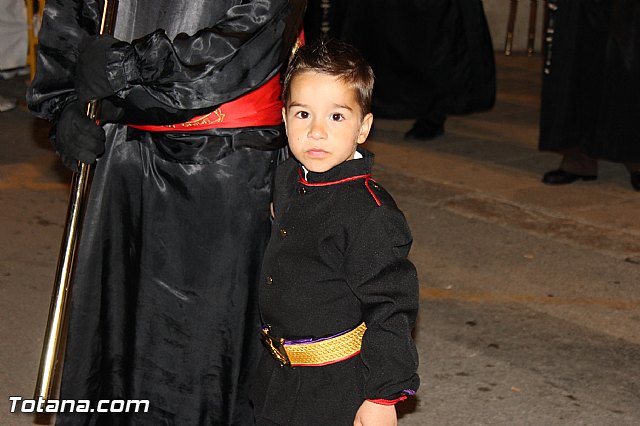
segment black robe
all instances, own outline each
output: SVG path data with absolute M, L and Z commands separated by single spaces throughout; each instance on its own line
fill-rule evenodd
M 376 77 L 373 95 L 373 111 L 377 116 L 387 118 L 420 118 L 435 112 L 443 114 L 464 114 L 488 109 L 493 106 L 495 99 L 495 67 L 492 43 L 481 0 L 350 0 L 342 30 L 342 38 L 359 48 L 371 65 Z
M 149 413 L 60 413 L 57 424 L 228 425 L 252 425 L 253 416 L 247 392 L 260 347 L 255 284 L 269 230 L 269 205 L 274 168 L 285 140 L 281 126 L 217 129 L 187 133 L 149 133 L 118 124 L 106 125 L 106 153 L 97 160 L 81 234 L 71 295 L 70 318 L 60 397 L 66 399 L 135 399 L 150 401 Z M 181 122 L 257 88 L 279 71 L 297 30 L 290 3 L 284 0 L 258 1 L 222 0 L 209 1 L 140 0 L 120 2 L 115 37 L 126 41 L 110 54 L 127 64 L 125 74 L 110 74 L 120 91 L 108 100 L 126 108 L 125 120 L 143 123 Z M 28 91 L 28 103 L 35 115 L 54 121 L 66 104 L 76 99 L 73 82 L 78 43 L 85 37 L 97 33 L 102 3 L 89 0 L 50 0 L 46 5 L 41 32 L 36 76 Z
M 640 162 L 640 3 L 636 0 L 562 0 L 550 2 L 554 8 L 550 9 L 550 24 L 553 30 L 550 42 L 545 45 L 546 52 L 543 79 L 539 146 L 540 150 L 558 151 L 576 148 L 593 158 L 624 162 Z
M 408 224 L 392 198 L 379 184 L 363 179 L 343 180 L 372 173 L 373 155 L 361 149 L 364 158 L 344 162 L 323 173 L 308 172 L 307 183 L 299 180 L 299 164 L 293 157 L 279 166 L 276 176 L 274 199 L 275 218 L 270 241 L 265 255 L 260 283 L 260 309 L 264 323 L 270 325 L 273 336 L 289 340 L 325 338 L 353 328 L 363 322 L 367 325 L 360 354 L 340 362 L 324 366 L 281 367 L 265 349 L 260 362 L 254 394 L 258 424 L 333 426 L 352 425 L 356 412 L 365 399 L 395 399 L 402 395 L 414 394 L 420 384 L 417 372 L 418 355 L 410 333 L 415 324 L 419 301 L 417 272 L 407 257 L 412 241 Z
M 341 0 L 309 0 L 304 19 L 304 24 L 305 40 L 309 43 L 314 41 L 322 37 L 339 38 L 345 17 L 345 13 L 349 6 L 349 1 Z

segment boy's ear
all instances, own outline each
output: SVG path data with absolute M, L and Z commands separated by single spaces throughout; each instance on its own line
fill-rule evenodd
M 373 113 L 369 113 L 364 116 L 361 124 L 357 139 L 357 144 L 361 144 L 365 142 L 370 132 L 373 121 Z
M 285 127 L 285 132 L 287 135 L 288 137 L 287 124 L 286 111 L 286 107 L 282 107 L 282 116 Z

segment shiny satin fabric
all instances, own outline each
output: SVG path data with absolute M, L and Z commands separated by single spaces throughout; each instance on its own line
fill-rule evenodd
M 70 322 L 60 398 L 68 399 L 149 399 L 149 413 L 105 414 L 58 414 L 57 425 L 98 425 L 253 425 L 253 414 L 247 396 L 260 347 L 255 288 L 263 251 L 269 234 L 269 207 L 272 174 L 279 151 L 250 149 L 245 143 L 259 139 L 280 139 L 279 131 L 260 129 L 197 132 L 193 134 L 154 134 L 109 124 L 107 131 L 109 144 L 95 171 L 82 232 L 73 285 Z
M 149 123 L 137 116 L 138 124 L 160 124 L 153 114 L 153 109 L 168 109 L 170 113 L 164 114 L 163 119 L 171 118 L 173 122 L 183 122 L 207 109 L 238 97 L 265 82 L 277 72 L 282 61 L 281 48 L 287 17 L 291 9 L 288 0 L 241 1 L 237 0 L 169 1 L 138 0 L 131 2 L 121 2 L 115 29 L 115 36 L 128 43 L 120 43 L 108 54 L 110 82 L 118 92 L 110 101 L 120 106 L 130 105 L 140 115 L 150 110 Z M 31 109 L 41 118 L 54 119 L 65 105 L 75 98 L 73 77 L 79 42 L 86 37 L 98 34 L 101 1 L 53 0 L 46 3 L 40 36 L 37 63 L 38 72 L 28 91 L 28 102 Z
M 400 2 L 396 0 L 350 0 L 343 26 L 342 38 L 358 47 L 370 63 L 376 76 L 373 97 L 373 111 L 377 116 L 387 118 L 420 118 L 433 111 L 438 111 L 445 114 L 464 114 L 488 109 L 493 106 L 495 99 L 495 68 L 492 44 L 481 0 L 413 0 Z
M 57 425 L 253 425 L 253 416 L 247 393 L 260 346 L 255 291 L 256 280 L 269 231 L 269 206 L 273 171 L 286 140 L 281 126 L 214 129 L 201 132 L 152 134 L 117 124 L 106 125 L 106 153 L 97 160 L 81 232 L 71 296 L 69 328 L 60 395 L 63 399 L 149 399 L 149 413 L 58 413 Z M 287 51 L 281 39 L 293 40 L 298 33 L 288 0 L 161 0 L 120 1 L 116 35 L 125 41 L 114 50 L 128 67 L 123 89 L 107 100 L 126 109 L 123 123 L 167 124 L 166 119 L 181 123 L 254 89 L 279 71 Z M 90 0 L 49 0 L 46 5 L 42 24 L 36 74 L 27 94 L 28 105 L 35 115 L 55 122 L 61 110 L 76 98 L 73 79 L 78 43 L 87 36 L 97 34 L 102 2 Z
M 557 151 L 576 148 L 593 158 L 624 162 L 640 162 L 640 3 L 636 0 L 563 0 L 555 2 L 558 10 L 551 11 L 551 21 L 554 27 L 552 43 L 546 47 L 549 60 L 543 77 L 539 149 Z

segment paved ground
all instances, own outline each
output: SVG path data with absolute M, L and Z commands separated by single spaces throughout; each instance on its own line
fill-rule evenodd
M 538 182 L 542 173 L 557 166 L 558 156 L 536 150 L 540 57 L 498 56 L 499 97 L 495 108 L 490 112 L 448 119 L 445 137 L 426 143 L 408 143 L 401 140 L 411 121 L 378 120 L 368 146 L 377 156 L 376 179 L 394 194 L 412 226 L 415 241 L 412 257 L 420 273 L 422 306 L 415 335 L 421 357 L 422 386 L 415 401 L 401 406 L 400 425 L 640 425 L 640 219 L 640 194 L 631 189 L 623 166 L 603 162 L 598 181 L 551 188 Z M 0 316 L 0 340 L 4 343 L 0 352 L 0 425 L 32 425 L 32 416 L 9 413 L 8 395 L 32 395 L 67 202 L 69 175 L 58 163 L 46 140 L 48 125 L 28 115 L 23 101 L 16 110 L 0 113 Z M 21 79 L 0 82 L 0 94 L 19 98 L 25 93 Z

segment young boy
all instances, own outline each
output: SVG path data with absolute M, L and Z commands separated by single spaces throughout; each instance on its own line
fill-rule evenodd
M 358 147 L 368 136 L 373 120 L 370 108 L 374 72 L 352 46 L 336 41 L 303 46 L 295 56 L 285 77 L 283 114 L 292 156 L 279 166 L 276 175 L 273 230 L 264 260 L 260 288 L 260 307 L 263 323 L 263 339 L 266 349 L 261 359 L 254 394 L 255 417 L 258 425 L 386 425 L 395 425 L 397 421 L 394 404 L 415 393 L 419 384 L 417 373 L 418 357 L 411 335 L 418 308 L 418 286 L 415 268 L 407 258 L 412 240 L 405 218 L 389 194 L 371 178 L 372 154 Z

